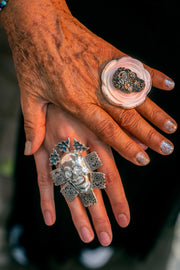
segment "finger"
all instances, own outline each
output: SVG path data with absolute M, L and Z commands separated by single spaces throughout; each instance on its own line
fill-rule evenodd
M 146 98 L 146 99 L 143 104 L 142 104 L 135 109 L 140 113 L 140 114 L 166 133 L 172 133 L 176 131 L 177 129 L 177 124 L 173 118 L 172 118 L 158 106 L 152 101 L 148 98 Z
M 36 99 L 32 99 L 25 97 L 24 99 L 22 96 L 21 102 L 23 115 L 24 117 L 24 126 L 26 137 L 26 141 L 24 153 L 26 155 L 31 155 L 35 153 L 38 150 L 42 143 L 44 139 L 45 135 L 45 123 L 46 115 L 47 105 L 45 102 L 39 101 L 39 103 Z
M 130 133 L 126 130 L 123 131 L 134 141 L 141 146 L 143 150 L 147 150 L 148 148 L 148 146 L 143 143 Z
M 119 124 L 121 126 L 133 135 L 135 136 L 146 145 L 157 152 L 161 154 L 166 155 L 170 154 L 173 152 L 174 148 L 173 144 L 166 138 L 154 129 L 151 125 L 147 123 L 147 121 L 143 119 L 135 109 L 127 110 L 120 110 L 119 108 L 109 105 L 106 108 L 110 114 L 114 117 Z
M 100 140 L 96 141 L 95 140 L 91 140 L 88 144 L 90 148 L 91 151 L 96 151 L 102 162 L 102 166 L 98 169 L 105 174 L 106 184 L 106 192 L 110 200 L 114 215 L 118 223 L 121 227 L 127 227 L 130 221 L 130 214 L 129 207 L 124 190 L 120 176 L 115 163 L 111 148 L 101 141 Z
M 72 202 L 69 202 L 67 199 L 66 201 L 70 210 L 73 222 L 80 237 L 83 242 L 87 243 L 91 242 L 94 238 L 94 233 L 91 225 L 87 214 L 85 209 L 80 200 L 77 196 Z
M 71 202 L 66 199 L 67 204 L 70 210 L 73 222 L 80 237 L 83 242 L 87 243 L 91 242 L 94 238 L 94 233 L 90 222 L 86 211 L 79 197 L 77 197 Z M 61 133 L 63 134 L 59 134 L 60 140 L 68 139 L 67 138 L 67 134 L 69 134 L 68 136 L 70 139 L 71 148 L 73 148 L 73 138 L 79 138 L 79 137 L 73 129 L 73 125 L 71 126 L 67 126 L 67 122 L 64 126 L 61 121 L 63 127 L 64 127 L 64 132 Z M 80 142 L 86 144 L 86 138 L 82 138 Z M 82 155 L 85 155 L 86 152 L 83 152 Z M 71 124 L 71 118 L 69 118 L 70 122 Z M 82 136 L 83 135 L 79 136 L 82 137 Z M 72 131 L 71 129 L 72 127 Z
M 54 224 L 56 218 L 55 213 L 54 195 L 53 182 L 51 181 L 48 168 L 49 168 L 49 161 L 47 153 L 44 149 L 40 148 L 34 155 L 37 170 L 38 180 L 39 191 L 40 191 L 41 208 L 44 218 L 46 225 L 50 226 Z
M 112 241 L 112 234 L 111 225 L 105 208 L 101 193 L 101 191 L 97 189 L 94 189 L 94 193 L 95 193 L 97 199 L 97 203 L 93 205 L 90 206 L 89 209 L 92 219 L 93 223 L 95 229 L 99 240 L 101 244 L 101 245 L 106 246 L 110 245 Z
M 144 65 L 145 67 L 149 72 L 151 76 L 153 86 L 157 88 L 159 88 L 165 90 L 172 90 L 175 86 L 175 84 L 173 80 L 163 73 L 146 65 Z
M 95 105 L 91 105 L 84 108 L 82 109 L 83 113 L 78 114 L 77 116 L 86 126 L 88 122 L 88 126 L 99 138 L 112 147 L 121 155 L 132 162 L 137 165 L 147 165 L 150 161 L 148 156 L 141 146 L 134 142 L 105 111 L 101 108 Z

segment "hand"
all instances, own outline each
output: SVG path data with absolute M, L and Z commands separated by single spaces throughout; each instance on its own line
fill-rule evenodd
M 25 0 L 20 0 L 16 1 L 12 0 L 2 14 L 2 18 L 7 32 L 12 50 L 21 92 L 21 100 L 25 123 L 25 127 L 27 143 L 25 149 L 25 154 L 30 154 L 35 153 L 42 143 L 45 135 L 45 123 L 48 102 L 61 107 L 80 120 L 85 124 L 101 139 L 106 143 L 111 146 L 125 158 L 138 165 L 145 165 L 149 162 L 149 158 L 145 151 L 136 143 L 135 143 L 127 133 L 132 135 L 151 148 L 161 154 L 170 154 L 173 150 L 173 144 L 152 127 L 144 118 L 148 120 L 166 133 L 171 133 L 175 131 L 177 127 L 176 122 L 160 108 L 148 98 L 142 105 L 135 109 L 126 110 L 112 106 L 105 100 L 101 93 L 99 79 L 101 71 L 105 63 L 115 58 L 119 58 L 126 55 L 91 32 L 72 16 L 64 0 L 54 1 L 45 0 L 40 3 L 38 1 L 32 0 L 31 5 Z M 145 66 L 150 73 L 152 78 L 153 86 L 159 88 L 166 90 L 171 90 L 174 86 L 173 81 L 164 74 L 147 66 Z
M 39 186 L 41 199 L 41 208 L 47 225 L 52 225 L 55 221 L 55 211 L 53 189 L 53 183 L 49 173 L 50 171 L 49 160 L 50 154 L 57 143 L 70 137 L 72 142 L 75 137 L 77 139 L 90 148 L 90 151 L 96 151 L 101 159 L 103 165 L 98 170 L 105 173 L 106 183 L 106 189 L 105 189 L 111 203 L 115 218 L 121 227 L 125 227 L 129 224 L 130 218 L 129 208 L 119 174 L 114 161 L 111 149 L 107 144 L 99 140 L 99 138 L 78 120 L 74 118 L 69 114 L 61 110 L 57 107 L 53 105 L 48 105 L 46 127 L 46 134 L 45 139 L 41 147 L 34 155 L 37 169 Z M 97 203 L 89 207 L 89 209 L 97 235 L 101 244 L 105 246 L 110 244 L 112 237 L 111 225 L 105 208 L 100 190 L 96 189 L 94 191 L 97 198 Z M 72 217 L 75 226 L 83 242 L 91 242 L 95 236 L 86 212 L 78 196 L 71 202 L 67 201 Z

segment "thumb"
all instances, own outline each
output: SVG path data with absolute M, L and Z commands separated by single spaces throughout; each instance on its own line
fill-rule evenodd
M 24 127 L 26 136 L 26 140 L 24 152 L 25 155 L 31 155 L 35 153 L 38 150 L 42 143 L 44 139 L 45 135 L 45 125 L 46 119 L 47 103 L 44 101 L 38 101 L 37 99 L 33 100 L 29 98 L 25 98 L 21 100 L 22 110 L 24 118 Z

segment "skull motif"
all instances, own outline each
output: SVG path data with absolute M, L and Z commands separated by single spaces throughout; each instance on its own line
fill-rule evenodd
M 89 206 L 97 202 L 93 189 L 94 188 L 105 189 L 105 175 L 100 172 L 93 172 L 102 165 L 100 160 L 96 152 L 89 153 L 85 156 L 82 156 L 82 152 L 89 149 L 74 138 L 74 142 L 73 146 L 74 150 L 70 150 L 70 139 L 63 141 L 56 146 L 59 150 L 59 152 L 65 152 L 61 157 L 57 151 L 53 149 L 53 152 L 50 157 L 50 164 L 53 169 L 50 174 L 55 185 L 57 186 L 61 185 L 61 192 L 67 200 L 72 201 L 75 197 L 79 195 L 85 207 Z

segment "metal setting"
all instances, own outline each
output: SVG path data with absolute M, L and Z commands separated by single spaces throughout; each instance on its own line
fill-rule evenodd
M 84 206 L 87 207 L 97 202 L 96 196 L 93 191 L 94 188 L 100 189 L 104 189 L 106 186 L 105 181 L 105 177 L 104 173 L 94 171 L 98 169 L 102 164 L 96 152 L 92 152 L 84 156 L 81 153 L 90 149 L 74 138 L 73 150 L 70 149 L 70 139 L 61 142 L 56 145 L 57 150 L 53 148 L 53 151 L 50 156 L 50 163 L 52 170 L 50 173 L 52 179 L 55 186 L 61 186 L 61 192 L 68 201 L 72 201 L 76 196 L 79 196 Z
M 108 62 L 103 69 L 101 75 L 101 85 L 102 93 L 108 102 L 113 105 L 120 107 L 124 109 L 130 109 L 134 108 L 138 106 L 144 102 L 152 86 L 152 82 L 150 74 L 139 60 L 129 57 L 124 56 L 118 59 L 113 59 Z
M 117 69 L 113 76 L 112 81 L 114 87 L 126 93 L 139 92 L 140 92 L 145 88 L 145 84 L 144 80 L 140 79 L 135 72 L 133 72 L 129 69 L 123 68 L 125 67 L 121 67 Z

